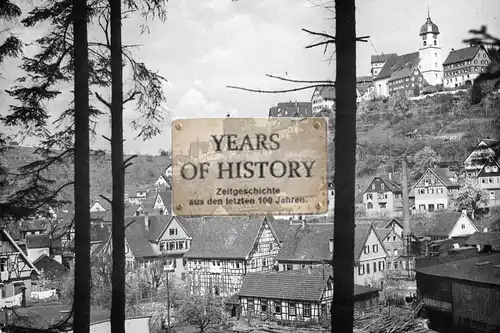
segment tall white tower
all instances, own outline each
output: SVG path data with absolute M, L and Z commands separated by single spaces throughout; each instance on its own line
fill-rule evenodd
M 438 26 L 432 22 L 428 9 L 428 16 L 426 21 L 421 28 L 419 34 L 421 38 L 419 53 L 420 62 L 419 63 L 419 68 L 428 84 L 433 85 L 442 84 L 443 80 L 443 70 L 441 56 L 441 50 L 440 43 L 438 38 L 439 34 Z

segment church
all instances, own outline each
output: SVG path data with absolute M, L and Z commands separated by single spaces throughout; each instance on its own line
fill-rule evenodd
M 375 96 L 380 97 L 386 96 L 399 91 L 403 91 L 415 96 L 420 94 L 422 87 L 439 85 L 443 83 L 443 69 L 441 57 L 441 48 L 439 38 L 439 28 L 431 19 L 429 13 L 426 22 L 421 26 L 419 34 L 420 38 L 420 45 L 417 52 L 400 55 L 394 54 L 388 54 L 376 55 L 371 57 L 373 81 L 375 92 Z

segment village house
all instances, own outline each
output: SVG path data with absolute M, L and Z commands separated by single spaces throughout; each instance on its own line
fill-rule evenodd
M 0 307 L 20 305 L 21 295 L 25 289 L 26 300 L 29 300 L 32 286 L 32 280 L 34 280 L 41 274 L 12 238 L 6 229 L 0 227 Z
M 401 233 L 398 234 L 394 228 L 374 228 L 380 238 L 387 253 L 386 264 L 386 271 L 397 271 L 402 268 L 401 255 L 403 254 L 404 246 L 402 235 Z
M 481 170 L 491 155 L 498 163 L 500 158 L 499 151 L 500 153 L 500 141 L 488 138 L 481 140 L 473 150 L 467 157 L 464 162 L 464 166 L 466 173 L 468 177 L 476 177 L 478 172 Z
M 282 245 L 277 255 L 276 260 L 277 270 L 282 271 L 297 270 L 312 265 L 321 265 L 333 255 L 333 240 L 329 240 L 333 237 L 333 223 L 312 223 L 303 219 L 299 225 L 295 225 L 291 224 L 287 229 Z
M 356 78 L 356 83 L 357 103 L 364 101 L 370 100 L 374 98 L 373 76 L 362 76 Z
M 376 287 L 383 288 L 386 275 L 386 264 L 387 254 L 382 241 L 372 225 L 357 225 L 355 229 L 355 246 L 354 250 L 355 258 L 355 277 L 354 282 L 355 284 L 372 286 Z
M 403 93 L 409 96 L 419 96 L 423 87 L 428 85 L 419 69 L 418 68 L 418 64 L 414 63 L 407 67 L 393 72 L 387 83 L 390 96 L 397 93 Z
M 191 292 L 198 293 L 209 292 L 224 297 L 228 297 L 237 293 L 241 287 L 244 277 L 251 272 L 261 272 L 274 270 L 274 263 L 280 247 L 279 241 L 267 217 L 260 216 L 258 217 L 207 217 L 190 220 L 194 235 L 194 240 L 189 251 L 183 256 L 187 261 Z
M 432 225 L 427 235 L 433 240 L 437 240 L 461 237 L 471 235 L 480 230 L 477 229 L 477 228 L 468 216 L 466 209 L 461 212 L 444 212 L 435 214 L 431 219 Z
M 397 53 L 385 54 L 383 53 L 379 55 L 371 55 L 371 74 L 373 78 L 377 77 L 383 67 L 385 63 L 389 57 L 397 57 Z
M 269 117 L 311 117 L 313 114 L 313 103 L 309 102 L 299 102 L 295 101 L 295 102 L 289 101 L 291 102 L 284 102 L 278 103 L 278 105 L 270 108 L 269 113 Z
M 161 215 L 173 215 L 173 210 L 171 204 L 172 201 L 171 196 L 171 191 L 166 189 L 160 189 L 156 194 L 154 201 L 154 204 L 153 209 L 157 211 Z
M 485 190 L 488 194 L 488 207 L 495 207 L 500 205 L 500 164 L 492 157 L 494 156 L 489 156 L 487 160 L 483 166 L 478 172 L 476 178 L 476 186 L 480 189 Z
M 455 172 L 451 171 L 447 168 L 435 168 L 428 168 L 417 182 L 413 186 L 415 198 L 415 207 L 417 211 L 432 213 L 438 211 L 447 210 L 451 193 L 458 191 L 459 185 L 457 181 L 457 177 Z
M 363 202 L 365 206 L 367 216 L 386 216 L 391 217 L 398 216 L 402 216 L 403 209 L 402 200 L 402 192 L 400 184 L 391 179 L 391 177 L 376 176 L 368 186 L 364 192 L 363 197 Z
M 41 256 L 44 255 L 50 256 L 62 264 L 62 251 L 61 238 L 57 237 L 54 240 L 52 234 L 40 234 L 38 235 L 30 235 L 26 236 L 26 241 L 25 245 L 26 249 L 26 253 L 29 260 L 33 262 Z
M 94 212 L 111 211 L 111 204 L 104 200 L 105 201 L 101 201 L 98 199 L 91 205 L 90 210 L 90 212 Z
M 316 87 L 311 98 L 312 106 L 312 115 L 318 114 L 321 110 L 330 110 L 330 111 L 334 109 L 335 99 L 335 87 L 331 86 L 319 86 L 321 87 Z
M 188 220 L 166 215 L 157 215 L 153 216 L 143 215 L 144 216 L 125 217 L 125 224 L 127 227 L 125 231 L 125 246 L 126 266 L 128 269 L 143 268 L 147 268 L 149 263 L 161 260 L 165 260 L 165 268 L 173 272 L 173 277 L 175 281 L 180 282 L 186 278 L 186 262 L 183 258 L 183 254 L 189 250 L 192 241 L 191 230 Z M 109 236 L 107 240 L 98 244 L 93 251 L 93 255 L 100 256 L 107 254 L 109 255 L 112 247 L 111 232 L 109 232 Z
M 462 260 L 456 260 L 441 264 L 416 269 L 416 279 L 418 291 L 422 295 L 425 309 L 430 320 L 429 325 L 431 329 L 442 331 L 487 332 L 496 332 L 500 330 L 500 308 L 498 300 L 500 299 L 500 254 L 484 255 Z
M 241 315 L 245 317 L 255 317 L 270 316 L 277 320 L 297 322 L 297 321 L 324 320 L 330 318 L 330 309 L 333 296 L 333 269 L 328 265 L 290 271 L 281 272 L 249 273 L 245 278 L 238 296 L 240 301 L 241 309 Z M 364 286 L 354 285 L 354 306 L 357 313 L 370 310 L 378 305 L 379 290 Z
M 470 46 L 456 50 L 452 49 L 443 64 L 444 76 L 444 86 L 447 88 L 455 88 L 463 86 L 471 86 L 475 79 L 486 70 L 491 61 L 489 54 L 483 46 Z

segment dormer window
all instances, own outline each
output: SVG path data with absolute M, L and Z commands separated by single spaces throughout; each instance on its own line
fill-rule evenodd
M 385 188 L 385 186 L 382 182 L 381 187 L 381 189 L 384 190 Z
M 488 173 L 492 172 L 491 171 L 491 170 L 490 166 L 486 166 L 485 168 L 485 172 Z
M 497 166 L 493 166 L 492 168 L 492 172 L 498 172 L 498 167 Z

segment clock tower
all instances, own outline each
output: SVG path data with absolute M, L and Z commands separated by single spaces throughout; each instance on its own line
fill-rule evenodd
M 426 22 L 422 26 L 419 34 L 420 38 L 419 59 L 420 57 L 419 65 L 419 69 L 427 83 L 434 86 L 443 82 L 443 70 L 441 56 L 441 48 L 439 38 L 440 33 L 437 25 L 433 23 L 430 17 L 429 10 Z

